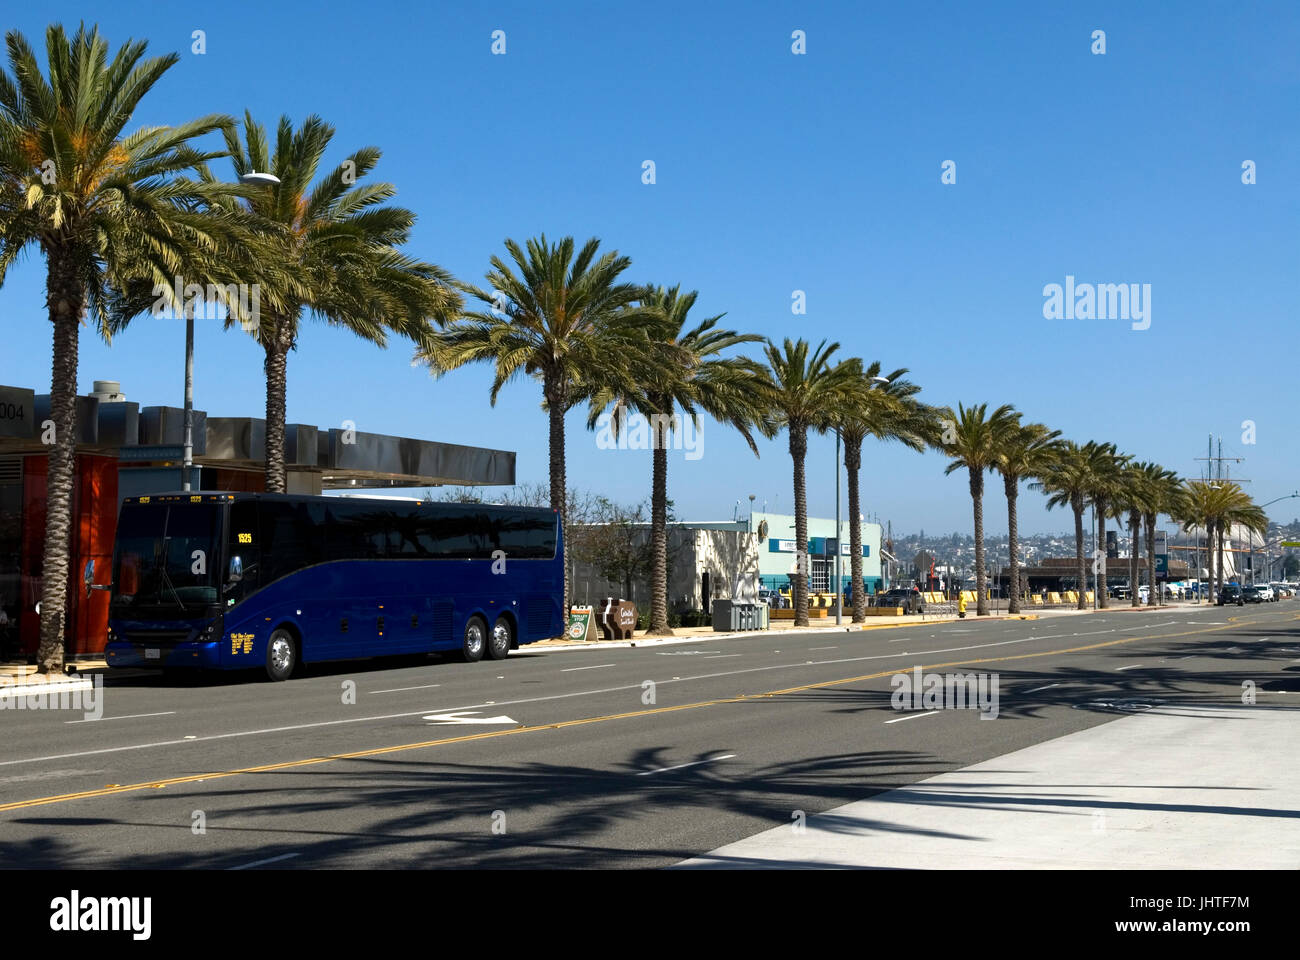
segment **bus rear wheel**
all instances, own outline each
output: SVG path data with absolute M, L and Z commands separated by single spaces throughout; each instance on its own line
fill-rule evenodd
M 272 633 L 267 644 L 266 672 L 271 681 L 282 681 L 288 679 L 296 669 L 298 660 L 296 639 L 290 631 L 280 627 Z
M 507 658 L 513 646 L 513 634 L 510 620 L 503 616 L 497 619 L 494 625 L 491 637 L 488 644 L 487 653 L 488 657 L 493 660 L 503 660 Z
M 466 626 L 460 655 L 462 660 L 466 662 L 476 662 L 482 659 L 487 643 L 487 624 L 480 616 L 475 615 L 470 618 Z

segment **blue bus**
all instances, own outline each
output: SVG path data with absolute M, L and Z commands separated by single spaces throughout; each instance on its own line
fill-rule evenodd
M 463 660 L 503 659 L 517 646 L 562 634 L 563 557 L 559 517 L 550 509 L 336 497 L 206 492 L 130 497 L 122 501 L 115 540 L 106 660 L 110 667 L 263 669 L 272 680 L 285 680 L 304 663 L 443 651 L 458 652 Z

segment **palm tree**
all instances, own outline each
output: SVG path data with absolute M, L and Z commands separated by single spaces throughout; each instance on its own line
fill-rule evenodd
M 1082 445 L 1074 441 L 1065 441 L 1058 446 L 1054 455 L 1038 480 L 1032 483 L 1030 487 L 1048 494 L 1048 509 L 1067 505 L 1074 513 L 1076 551 L 1077 609 L 1087 609 L 1086 591 L 1087 580 L 1084 556 L 1084 539 L 1083 514 L 1094 486 L 1095 464 L 1099 446 L 1092 442 Z
M 493 255 L 485 289 L 464 283 L 459 286 L 488 308 L 464 313 L 462 318 L 436 334 L 417 353 L 417 359 L 428 363 L 435 376 L 472 362 L 492 363 L 496 370 L 489 397 L 494 406 L 502 386 L 524 373 L 540 382 L 549 422 L 549 493 L 551 505 L 567 528 L 565 449 L 565 414 L 598 389 L 627 383 L 639 362 L 646 333 L 637 324 L 654 317 L 650 311 L 632 307 L 644 295 L 644 287 L 618 281 L 632 261 L 612 250 L 597 257 L 599 239 L 591 238 L 576 253 L 572 236 L 551 244 L 544 235 L 528 240 L 524 248 L 510 238 L 504 242 L 512 265 Z M 568 610 L 569 567 L 566 560 L 562 610 Z
M 1183 512 L 1183 493 L 1182 482 L 1175 472 L 1164 468 L 1157 464 L 1149 463 L 1143 466 L 1143 514 L 1146 526 L 1148 577 L 1148 606 L 1159 606 L 1160 594 L 1156 580 L 1155 539 L 1155 529 L 1158 516 L 1162 513 L 1176 516 Z
M 997 467 L 999 453 L 1010 432 L 1018 426 L 1018 415 L 1011 405 L 1002 405 L 989 416 L 986 403 L 967 408 L 960 404 L 955 413 L 950 409 L 944 411 L 945 433 L 938 445 L 939 450 L 952 459 L 944 473 L 950 474 L 960 469 L 968 470 L 970 493 L 973 501 L 977 603 L 977 616 L 988 614 L 984 560 L 983 507 L 984 472 Z
M 793 463 L 797 569 L 792 591 L 796 626 L 808 626 L 808 579 L 809 575 L 805 463 L 808 429 L 822 433 L 834 426 L 834 411 L 845 402 L 861 376 L 860 362 L 844 361 L 832 366 L 831 359 L 840 344 L 821 342 L 811 353 L 807 341 L 786 338 L 782 347 L 769 340 L 764 348 L 768 366 L 760 375 L 759 390 L 772 427 L 785 427 L 788 433 L 788 447 Z
M 1266 514 L 1238 484 L 1225 480 L 1205 481 L 1189 481 L 1183 486 L 1181 504 L 1176 508 L 1186 530 L 1196 526 L 1205 526 L 1208 534 L 1207 551 L 1210 558 L 1210 577 L 1211 597 L 1217 598 L 1223 587 L 1223 556 L 1226 535 L 1236 526 L 1243 526 L 1262 535 L 1266 533 L 1268 523 Z
M 854 623 L 865 621 L 865 586 L 863 581 L 859 483 L 862 443 L 868 435 L 882 441 L 896 441 L 919 452 L 935 440 L 937 415 L 934 409 L 915 400 L 920 387 L 904 379 L 908 369 L 901 368 L 882 378 L 880 361 L 873 361 L 858 377 L 849 394 L 835 412 L 835 424 L 844 443 L 844 460 L 848 481 L 848 512 L 850 520 L 850 560 Z
M 1142 528 L 1142 519 L 1148 497 L 1145 471 L 1149 464 L 1129 462 L 1122 470 L 1120 487 L 1116 501 L 1117 518 L 1123 519 L 1127 515 L 1130 545 L 1129 574 L 1131 595 L 1130 607 L 1140 607 L 1139 591 L 1140 567 L 1140 547 Z
M 1106 530 L 1108 517 L 1114 501 L 1122 494 L 1122 469 L 1132 459 L 1128 455 L 1118 454 L 1114 443 L 1096 444 L 1091 494 L 1097 517 L 1098 528 L 1097 533 L 1096 581 L 1098 606 L 1102 609 L 1108 608 L 1108 598 L 1106 563 Z
M 1053 431 L 1040 423 L 1020 424 L 1018 420 L 1014 425 L 1009 425 L 1005 435 L 997 446 L 995 465 L 1003 479 L 1008 511 L 1009 545 L 1009 575 L 1010 593 L 1008 613 L 1020 613 L 1020 594 L 1017 505 L 1019 484 L 1022 479 L 1038 477 L 1051 464 L 1060 431 Z
M 49 80 L 20 32 L 7 32 L 8 68 L 0 76 L 0 285 L 8 268 L 29 245 L 38 245 L 46 260 L 48 312 L 54 330 L 51 399 L 54 440 L 49 453 L 38 669 L 42 672 L 62 671 L 75 449 L 79 326 L 89 311 L 104 333 L 111 291 L 143 276 L 170 285 L 173 276 L 203 276 L 222 226 L 200 209 L 219 198 L 224 189 L 187 176 L 219 153 L 200 152 L 191 141 L 234 121 L 212 114 L 175 127 L 146 127 L 129 134 L 123 132 L 144 97 L 179 57 L 175 54 L 145 59 L 145 42 L 127 41 L 108 62 L 108 44 L 96 28 L 80 27 L 70 41 L 60 25 L 45 31 Z
M 399 250 L 408 240 L 416 219 L 411 211 L 384 203 L 397 193 L 393 184 L 359 182 L 377 165 L 382 151 L 370 145 L 355 151 L 316 182 L 317 172 L 336 130 L 317 116 L 308 116 L 296 132 L 288 116 L 280 117 L 273 154 L 263 128 L 245 112 L 243 143 L 234 127 L 224 131 L 237 176 L 270 172 L 278 181 L 247 190 L 244 202 L 257 227 L 256 235 L 245 247 L 245 269 L 261 289 L 259 316 L 242 321 L 264 350 L 266 378 L 266 491 L 283 493 L 287 486 L 284 452 L 288 353 L 295 348 L 304 311 L 376 345 L 385 346 L 389 332 L 409 338 L 419 346 L 426 344 L 434 329 L 457 317 L 463 302 L 449 274 L 437 265 L 412 259 Z M 242 320 L 231 310 L 228 326 Z
M 755 454 L 759 454 L 752 432 L 765 427 L 763 409 L 755 387 L 760 373 L 756 363 L 743 357 L 721 357 L 722 352 L 744 343 L 762 341 L 762 336 L 715 328 L 724 315 L 711 316 L 688 330 L 687 317 L 697 298 L 696 290 L 684 294 L 678 286 L 646 288 L 640 302 L 652 314 L 645 326 L 648 335 L 645 358 L 650 360 L 630 381 L 600 387 L 593 396 L 588 426 L 592 426 L 611 403 L 616 406 L 611 421 L 617 427 L 628 409 L 648 419 L 652 431 L 651 602 L 648 635 L 673 636 L 668 619 L 667 582 L 667 482 L 669 433 L 682 427 L 679 417 L 696 417 L 697 408 L 739 431 Z

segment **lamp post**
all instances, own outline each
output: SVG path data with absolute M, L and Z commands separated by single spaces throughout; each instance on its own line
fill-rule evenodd
M 182 491 L 189 492 L 192 488 L 193 446 L 193 372 L 194 350 L 194 321 L 192 304 L 184 306 L 186 325 L 184 388 Z M 249 172 L 240 176 L 239 181 L 244 184 L 256 184 L 271 185 L 280 184 L 280 179 L 271 174 L 265 173 Z
M 1300 490 L 1290 494 L 1281 496 L 1260 505 L 1261 509 L 1268 506 L 1286 499 L 1300 498 Z M 1255 577 L 1253 541 L 1253 531 L 1249 531 L 1250 541 L 1251 565 L 1252 585 L 1255 581 Z M 1271 580 L 1271 555 L 1270 557 L 1269 570 Z M 1268 534 L 1266 530 L 1265 536 Z

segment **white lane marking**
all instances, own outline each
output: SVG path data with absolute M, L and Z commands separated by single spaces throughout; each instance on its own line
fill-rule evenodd
M 67 724 L 93 722 L 98 722 L 112 720 L 128 719 L 152 717 L 170 715 L 174 715 L 176 711 L 168 711 L 164 712 L 109 717 L 89 718 L 79 720 L 63 721 Z
M 300 856 L 298 853 L 291 853 L 256 861 L 228 868 L 228 870 L 242 870 L 290 859 Z
M 908 637 L 901 637 L 897 638 L 891 639 L 888 641 L 891 643 L 901 642 L 905 641 L 909 639 Z M 931 638 L 935 638 L 935 635 L 932 635 Z
M 707 656 L 702 659 L 711 659 L 730 658 L 739 657 L 743 655 L 737 654 L 719 654 L 717 655 Z
M 1034 688 L 1030 690 L 1024 691 L 1027 694 L 1036 692 L 1060 686 L 1060 683 L 1054 683 Z
M 475 713 L 479 711 L 469 710 L 426 715 L 423 719 L 439 725 L 454 724 L 487 724 L 518 723 L 511 718 L 503 715 L 494 717 L 471 717 L 464 714 Z
M 900 722 L 907 720 L 939 714 L 942 711 L 930 711 L 923 713 L 913 714 L 906 716 L 896 718 L 885 722 L 886 724 L 890 724 Z
M 371 694 L 383 694 L 397 692 L 403 692 L 417 690 L 437 688 L 441 684 L 430 684 L 426 685 L 398 688 L 393 688 L 381 690 L 365 691 Z
M 839 647 L 836 646 L 825 646 L 819 647 L 809 648 L 810 651 L 836 649 Z
M 356 723 L 408 718 L 425 714 L 427 709 L 421 710 L 306 723 L 209 735 L 200 737 L 134 744 L 61 754 L 0 761 L 0 767 L 194 743 L 287 732 Z M 622 692 L 641 689 L 640 683 L 500 702 L 503 705 L 520 705 Z M 698 681 L 775 670 L 783 670 L 808 665 L 804 663 L 786 663 L 684 677 L 676 677 L 659 683 Z M 1028 636 L 1021 638 L 922 651 L 926 657 L 938 654 L 990 648 L 1036 641 L 1044 637 Z M 831 665 L 891 659 L 909 655 L 906 650 L 898 654 L 879 654 L 812 662 L 813 665 Z M 484 702 L 450 708 L 454 710 L 469 710 L 484 707 Z
M 727 759 L 734 758 L 736 754 L 728 754 L 693 762 L 652 770 L 639 772 L 636 776 L 645 776 L 659 773 L 672 771 L 707 763 L 715 762 Z
M 605 664 L 601 665 L 596 665 L 573 668 L 566 668 L 561 670 L 560 672 L 574 672 L 595 669 L 607 668 L 610 667 L 615 666 L 615 664 Z
M 1116 668 L 1116 672 L 1120 672 L 1128 670 L 1138 668 L 1144 665 L 1139 663 L 1123 667 Z
M 12 784 L 48 780 L 76 776 L 89 776 L 103 772 L 99 770 L 69 769 L 57 769 L 50 771 L 0 777 L 0 784 Z

